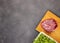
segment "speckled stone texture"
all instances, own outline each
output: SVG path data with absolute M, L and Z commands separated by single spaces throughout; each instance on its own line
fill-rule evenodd
M 44 14 L 48 9 L 55 13 L 56 15 L 60 17 L 60 0 L 0 0 L 0 43 L 32 43 L 34 39 L 38 34 L 38 33 L 35 29 L 39 22 L 42 18 Z

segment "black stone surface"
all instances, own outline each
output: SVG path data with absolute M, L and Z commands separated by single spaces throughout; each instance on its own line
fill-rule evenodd
M 60 17 L 60 0 L 0 0 L 0 43 L 32 43 L 32 42 L 34 39 L 38 34 L 38 33 L 35 29 L 37 25 L 44 15 L 44 14 L 48 9 L 55 13 L 56 15 Z

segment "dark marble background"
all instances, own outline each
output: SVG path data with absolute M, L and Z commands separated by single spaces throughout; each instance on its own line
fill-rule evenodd
M 43 16 L 44 14 L 48 9 L 55 13 L 56 15 L 60 17 L 60 0 L 0 0 L 0 43 L 32 43 L 33 39 L 38 35 L 38 33 L 35 29 L 37 25 Z

